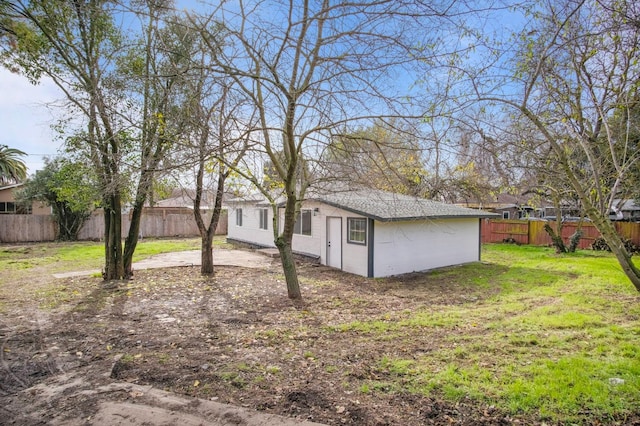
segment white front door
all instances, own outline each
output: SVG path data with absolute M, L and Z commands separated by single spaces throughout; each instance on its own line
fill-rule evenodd
M 327 244 L 327 266 L 342 269 L 342 218 L 338 217 L 327 217 L 327 234 L 326 238 Z

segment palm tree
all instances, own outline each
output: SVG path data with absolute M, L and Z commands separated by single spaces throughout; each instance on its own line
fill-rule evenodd
M 19 157 L 27 155 L 26 153 L 17 149 L 11 148 L 5 145 L 0 145 L 0 184 L 6 184 L 14 182 L 20 182 L 26 178 L 27 171 L 25 163 Z

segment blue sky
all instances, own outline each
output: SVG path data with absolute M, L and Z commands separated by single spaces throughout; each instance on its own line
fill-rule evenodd
M 54 157 L 62 144 L 50 126 L 56 122 L 56 110 L 50 103 L 65 98 L 50 81 L 44 80 L 38 85 L 34 86 L 25 78 L 0 67 L 0 144 L 20 149 L 28 154 L 25 160 L 30 174 L 43 167 L 45 156 Z M 508 15 L 510 19 L 502 19 L 500 25 L 493 21 L 483 23 L 490 28 L 500 28 L 504 31 L 507 27 L 520 25 L 522 17 L 515 17 L 513 11 L 500 11 L 498 15 Z M 184 7 L 184 0 L 177 3 Z M 194 3 L 186 2 L 190 7 Z
M 53 101 L 61 99 L 62 96 L 56 87 L 50 82 L 45 80 L 36 86 L 30 84 L 26 78 L 0 67 L 0 144 L 19 149 L 29 154 L 24 159 L 30 175 L 43 167 L 44 156 L 55 156 L 61 143 L 55 139 L 55 134 L 50 127 L 55 121 L 55 108 L 50 105 Z

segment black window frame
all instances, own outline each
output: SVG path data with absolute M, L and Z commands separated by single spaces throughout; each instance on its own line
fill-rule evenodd
M 297 235 L 312 236 L 312 214 L 313 214 L 311 209 L 301 209 L 296 215 L 296 219 L 294 225 L 294 234 Z M 308 223 L 304 223 L 306 218 L 308 218 Z
M 238 227 L 242 227 L 243 225 L 243 217 L 242 219 L 243 213 L 243 209 L 241 208 L 237 208 L 236 211 L 236 226 Z
M 17 212 L 17 205 L 15 202 L 11 201 L 4 201 L 0 202 L 0 214 L 16 214 Z
M 268 209 L 266 208 L 262 208 L 260 209 L 259 210 L 259 228 L 262 230 L 268 230 Z
M 358 217 L 347 217 L 347 243 L 366 246 L 367 244 L 367 219 Z M 362 234 L 363 240 L 357 240 L 352 238 L 352 232 L 356 232 Z M 362 224 L 362 229 L 353 229 L 353 225 L 357 222 Z

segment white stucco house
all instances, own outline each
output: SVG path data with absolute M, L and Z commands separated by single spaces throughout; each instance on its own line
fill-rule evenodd
M 309 196 L 302 204 L 297 220 L 293 240 L 293 252 L 318 258 L 321 264 L 366 277 L 382 277 L 472 262 L 480 261 L 480 219 L 498 215 L 474 209 L 466 208 L 420 198 L 375 190 L 357 190 Z M 246 243 L 260 247 L 275 247 L 273 233 L 273 210 L 262 195 L 232 199 L 227 201 L 229 212 L 228 240 Z M 284 207 L 278 207 L 278 226 L 282 226 Z

